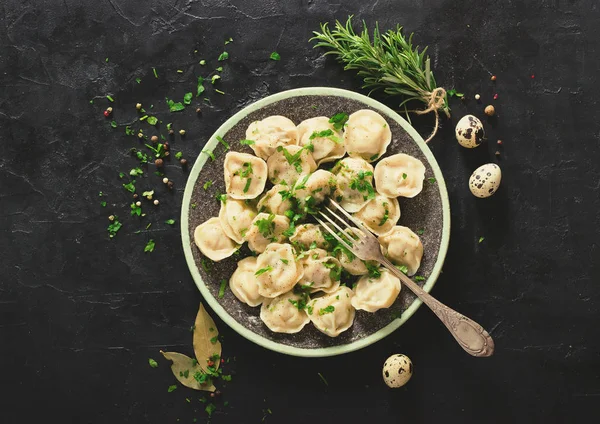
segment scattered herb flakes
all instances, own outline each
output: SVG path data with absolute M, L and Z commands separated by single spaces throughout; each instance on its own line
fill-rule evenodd
M 216 74 L 211 77 L 211 83 L 214 85 L 216 81 L 220 79 L 221 78 L 220 75 L 219 75 Z
M 213 182 L 212 180 L 209 180 L 204 183 L 203 188 L 205 191 L 212 186 Z
M 195 356 L 202 365 L 204 365 L 208 359 L 216 355 L 221 356 L 222 349 L 221 344 L 218 340 L 218 333 L 214 321 L 206 311 L 202 303 L 200 305 L 199 310 L 194 324 L 195 326 L 195 330 L 193 336 L 193 343 Z M 221 361 L 216 361 L 214 366 L 215 370 L 219 367 Z M 214 329 L 214 331 L 210 332 L 210 328 Z
M 175 102 L 172 100 L 167 98 L 166 101 L 166 102 L 169 107 L 170 112 L 175 112 L 182 111 L 186 108 L 185 107 L 181 102 Z
M 205 79 L 201 76 L 199 76 L 197 82 L 197 92 L 196 96 L 198 97 L 199 96 L 205 91 L 205 87 L 203 86 L 204 80 Z
M 153 196 L 154 194 L 154 190 L 149 190 L 151 191 L 144 191 L 142 194 L 143 197 Z
M 134 215 L 141 216 L 142 214 L 142 210 L 141 206 L 137 206 L 136 202 L 132 202 L 130 206 L 131 210 L 131 215 L 134 216 Z
M 224 401 L 223 404 L 223 406 L 227 407 L 229 405 L 229 401 Z
M 148 223 L 146 227 L 146 231 L 147 230 L 151 227 L 152 223 Z
M 226 51 L 225 51 L 221 53 L 218 58 L 218 61 L 223 61 L 228 59 L 229 57 L 229 53 Z
M 124 178 L 125 174 L 123 172 L 119 172 L 119 178 L 122 178 L 120 179 Z
M 184 104 L 188 105 L 191 104 L 191 101 L 193 97 L 193 93 L 189 92 L 185 94 L 183 100 Z
M 142 121 L 146 121 L 144 120 L 148 119 L 148 115 L 144 115 L 140 117 L 139 120 Z
M 478 243 L 479 243 L 483 242 L 485 238 L 484 237 L 480 237 L 478 241 Z
M 117 128 L 118 125 L 116 121 L 112 120 L 110 124 L 112 128 Z
M 192 203 L 191 206 L 192 209 L 196 209 L 197 205 L 194 203 Z
M 199 63 L 201 66 L 205 66 L 206 64 L 206 60 L 203 59 L 199 61 Z
M 318 315 L 323 315 L 334 312 L 335 311 L 335 307 L 332 305 L 328 305 L 327 307 L 323 308 L 320 309 L 318 313 L 320 314 Z
M 464 97 L 464 93 L 460 93 L 458 92 L 454 89 L 451 89 L 446 92 L 448 96 L 452 97 L 456 96 L 455 97 L 461 98 Z
M 415 276 L 414 279 L 416 281 L 425 281 L 426 279 L 425 277 L 421 276 Z
M 224 146 L 226 150 L 228 150 L 230 149 L 230 145 L 220 136 L 216 136 L 216 138 L 219 142 L 220 143 Z
M 198 379 L 194 377 L 199 373 L 205 375 L 206 375 L 201 367 L 196 360 L 185 355 L 175 352 L 165 352 L 161 351 L 162 355 L 168 360 L 172 361 L 171 370 L 173 374 L 182 385 L 189 388 L 197 390 L 202 390 L 212 392 L 216 390 L 210 379 Z
M 327 387 L 328 385 L 328 383 L 325 377 L 319 372 L 318 371 L 318 375 L 322 381 Z
M 243 145 L 254 145 L 255 143 L 255 141 L 254 140 L 244 139 L 245 140 L 240 140 L 240 144 Z
M 141 83 L 141 77 L 140 79 L 139 77 L 134 80 L 139 84 Z
M 172 225 L 174 225 L 176 221 L 173 219 L 169 219 L 165 221 L 165 224 Z
M 398 266 L 397 264 L 396 268 L 400 270 L 402 273 L 407 274 L 408 272 L 408 267 L 405 265 L 400 265 Z
M 407 174 L 405 173 L 403 173 L 402 176 L 403 179 L 406 179 L 407 178 Z
M 218 294 L 218 298 L 221 299 L 224 297 L 225 292 L 227 285 L 227 280 L 223 279 L 220 284 L 220 286 Z
M 106 207 L 107 203 L 106 201 L 101 201 L 100 203 L 102 207 Z
M 143 175 L 144 171 L 141 168 L 137 167 L 132 169 L 131 169 L 129 174 L 132 176 L 139 176 Z
M 158 123 L 158 118 L 157 118 L 153 116 L 149 116 L 147 119 L 147 121 L 149 124 L 154 126 L 155 125 Z
M 215 92 L 222 95 L 225 95 L 225 92 L 218 89 L 215 89 Z
M 155 243 L 151 238 L 147 243 L 144 249 L 144 252 L 153 252 L 155 247 Z
M 212 413 L 216 410 L 216 406 L 214 404 L 210 403 L 206 406 L 205 411 L 208 414 L 209 418 L 212 417 Z
M 232 376 L 230 375 L 221 375 L 221 379 L 228 382 L 232 380 Z
M 233 38 L 230 37 L 230 38 L 223 43 L 226 45 L 230 43 L 233 42 Z
M 201 154 L 202 153 L 203 153 L 209 156 L 213 162 L 215 160 L 215 156 L 211 150 L 202 150 Z
M 167 123 L 166 127 L 169 132 L 172 128 L 172 123 Z
M 106 97 L 110 102 L 114 102 L 114 100 L 112 96 L 108 95 Z
M 419 229 L 415 232 L 419 235 L 423 235 L 424 233 L 424 229 Z
M 128 135 L 135 135 L 135 133 L 128 124 L 125 128 L 125 134 Z
M 182 74 L 183 72 L 184 74 L 184 71 L 179 69 L 175 72 Z
M 341 112 L 334 115 L 329 119 L 329 123 L 333 124 L 334 128 L 339 131 L 343 129 L 344 126 L 349 118 L 348 114 Z
M 180 159 L 182 158 L 183 154 L 180 150 L 179 153 L 178 151 L 175 155 L 175 158 L 179 160 Z
M 155 368 L 159 367 L 158 366 L 158 364 L 154 359 L 150 358 L 148 360 L 150 367 Z
M 270 59 L 276 61 L 280 61 L 281 58 L 279 53 L 278 53 L 274 51 L 270 55 Z
M 223 71 L 223 67 L 221 66 L 219 67 L 217 67 L 216 70 L 217 72 L 221 72 Z
M 156 68 L 153 67 L 152 69 L 155 77 L 156 78 L 158 79 L 158 74 Z
M 434 184 L 436 181 L 437 180 L 433 177 L 428 178 L 427 180 L 430 184 Z
M 128 191 L 132 193 L 135 193 L 136 189 L 134 183 L 135 185 L 135 180 L 132 181 L 126 184 L 122 184 L 124 188 Z
M 177 389 L 177 386 L 176 385 L 172 385 L 168 387 L 168 393 L 170 393 Z
M 266 266 L 268 267 L 262 268 L 260 269 L 255 272 L 255 276 L 259 276 L 263 274 L 272 270 L 273 268 L 270 266 Z

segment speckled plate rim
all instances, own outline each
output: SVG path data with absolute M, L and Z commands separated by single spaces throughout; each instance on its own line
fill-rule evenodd
M 187 181 L 183 197 L 181 216 L 181 230 L 183 247 L 186 260 L 192 276 L 205 301 L 225 323 L 242 336 L 258 345 L 283 354 L 304 357 L 327 357 L 352 352 L 370 345 L 386 337 L 406 322 L 423 303 L 418 298 L 408 307 L 400 317 L 376 332 L 362 339 L 343 345 L 321 348 L 300 348 L 276 342 L 255 333 L 238 323 L 214 297 L 204 283 L 192 253 L 192 242 L 189 235 L 189 213 L 193 189 L 209 156 L 200 154 L 194 164 Z M 217 135 L 226 133 L 238 122 L 251 113 L 270 104 L 289 98 L 303 96 L 337 96 L 361 102 L 383 113 L 398 122 L 417 144 L 431 165 L 441 195 L 443 220 L 441 241 L 437 259 L 430 275 L 422 288 L 427 292 L 431 290 L 440 274 L 448 249 L 450 234 L 450 209 L 447 188 L 441 171 L 433 154 L 416 130 L 403 118 L 390 108 L 367 96 L 347 90 L 330 87 L 308 87 L 289 90 L 268 96 L 246 107 L 235 114 L 219 127 L 206 144 L 205 149 L 213 149 L 218 145 Z

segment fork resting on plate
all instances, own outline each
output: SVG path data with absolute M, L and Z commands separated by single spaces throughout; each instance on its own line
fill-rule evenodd
M 401 282 L 425 303 L 445 325 L 456 340 L 465 351 L 474 357 L 487 357 L 492 355 L 494 351 L 494 341 L 485 329 L 474 321 L 443 304 L 426 292 L 406 275 L 394 266 L 394 264 L 383 255 L 379 241 L 362 223 L 353 217 L 334 201 L 329 199 L 320 212 L 316 219 L 336 240 L 360 259 L 364 261 L 376 261 L 382 265 L 399 278 Z M 340 212 L 359 228 L 354 228 L 333 211 L 334 209 Z M 346 241 L 335 232 L 330 225 L 339 231 L 346 238 Z M 351 230 L 351 235 L 345 230 Z M 352 240 L 349 244 L 347 240 Z

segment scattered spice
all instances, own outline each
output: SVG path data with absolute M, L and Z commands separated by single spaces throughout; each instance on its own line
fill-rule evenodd
M 197 390 L 202 390 L 212 392 L 216 390 L 210 379 L 196 360 L 182 354 L 175 352 L 165 352 L 161 351 L 161 354 L 167 359 L 172 361 L 171 370 L 173 374 L 181 384 L 189 388 Z
M 281 58 L 279 53 L 275 52 L 272 52 L 270 55 L 270 59 L 276 61 L 280 61 Z
M 109 236 L 111 239 L 114 238 L 122 226 L 122 224 L 118 221 L 118 217 L 114 214 L 114 218 L 112 221 L 109 225 L 107 229 L 109 233 Z
M 493 105 L 489 105 L 484 109 L 484 113 L 488 116 L 494 116 L 495 114 L 495 109 Z
M 150 358 L 148 360 L 150 367 L 155 368 L 159 367 L 158 366 L 158 364 L 154 359 Z
M 163 166 L 164 164 L 164 160 L 159 158 L 155 160 L 155 166 L 159 167 L 159 168 Z
M 156 207 L 157 206 L 159 205 L 159 200 L 157 199 L 155 199 L 153 203 Z
M 495 154 L 496 156 L 500 156 L 500 151 L 496 151 Z
M 490 81 L 496 81 L 497 78 L 496 75 L 492 75 L 490 79 L 492 80 Z
M 164 180 L 162 180 L 164 184 L 166 184 L 170 181 L 169 180 L 166 176 L 165 178 L 162 179 Z
M 478 241 L 478 243 L 479 243 L 483 242 L 485 238 L 484 237 L 480 237 Z
M 175 184 L 171 181 L 169 181 L 167 185 L 168 189 L 171 190 L 173 189 L 174 185 Z
M 198 107 L 196 110 L 197 115 L 198 114 L 201 114 L 201 108 Z
M 186 132 L 184 129 L 180 129 L 182 130 L 179 130 L 179 134 L 183 136 L 187 133 Z
M 493 98 L 494 100 L 498 99 L 498 94 L 496 94 L 498 93 L 494 94 Z
M 144 249 L 144 252 L 153 252 L 155 247 L 155 243 L 151 238 L 147 243 Z
M 503 143 L 503 142 L 500 138 L 498 141 L 497 139 L 497 144 L 500 145 L 504 144 Z
M 186 166 L 187 164 L 187 160 L 185 158 L 181 158 L 183 159 L 180 159 L 180 163 L 182 166 Z
M 480 100 L 481 97 L 480 94 L 475 94 L 474 98 L 476 99 L 474 100 Z

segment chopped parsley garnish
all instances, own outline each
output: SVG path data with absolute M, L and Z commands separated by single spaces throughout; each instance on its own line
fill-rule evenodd
M 314 131 L 309 138 L 309 140 L 312 140 L 316 138 L 327 138 L 339 144 L 343 142 L 340 138 L 335 135 L 334 131 L 330 129 L 325 129 L 327 130 L 319 131 L 321 132 Z
M 276 61 L 280 61 L 281 58 L 279 53 L 274 51 L 270 55 L 270 59 Z
M 134 183 L 135 185 L 135 180 L 132 181 L 126 184 L 123 184 L 123 187 L 128 191 L 132 193 L 135 193 L 136 189 Z
M 164 222 L 169 225 L 174 225 L 176 221 L 173 219 L 169 219 Z
M 421 276 L 415 276 L 414 279 L 416 281 L 425 281 L 426 279 L 425 277 Z
M 211 180 L 209 180 L 204 183 L 203 188 L 205 191 L 213 185 L 213 181 Z
M 172 100 L 167 98 L 166 101 L 166 102 L 169 107 L 170 112 L 176 112 L 185 110 L 185 106 L 180 102 L 175 102 Z
M 329 119 L 329 123 L 333 124 L 334 128 L 339 131 L 343 128 L 347 121 L 349 117 L 348 114 L 344 113 L 337 113 Z
M 153 252 L 155 247 L 155 243 L 151 238 L 147 243 L 144 249 L 144 252 Z
M 203 153 L 209 156 L 213 162 L 215 160 L 215 156 L 211 150 L 202 150 L 201 154 L 202 153 Z
M 330 305 L 324 308 L 321 308 L 318 313 L 320 314 L 318 315 L 323 315 L 334 312 L 335 311 L 335 307 L 332 305 Z
M 216 70 L 217 72 L 221 72 L 223 71 L 223 67 L 221 66 L 219 67 L 217 67 Z
M 184 154 L 180 151 L 176 153 L 175 156 L 176 159 L 181 159 L 183 155 Z
M 108 95 L 106 97 L 110 102 L 114 102 L 114 100 L 112 96 Z
M 212 344 L 216 344 L 218 341 L 218 335 L 210 339 L 210 341 Z
M 116 128 L 117 128 L 118 125 L 116 121 L 112 120 L 110 124 L 111 124 L 111 127 Z
M 389 218 L 388 202 L 383 202 L 384 212 L 384 214 L 381 220 L 378 225 L 378 226 L 382 226 L 386 223 Z
M 209 418 L 212 417 L 212 413 L 216 410 L 216 406 L 213 404 L 211 403 L 206 406 L 205 411 L 208 414 Z
M 225 51 L 221 53 L 218 58 L 218 61 L 223 61 L 228 59 L 229 57 L 229 53 L 226 51 Z
M 484 237 L 480 237 L 478 241 L 478 243 L 482 243 L 480 242 L 484 241 L 485 238 Z
M 402 272 L 402 273 L 407 274 L 408 272 L 408 267 L 405 265 L 397 265 L 396 268 Z
M 405 173 L 403 173 L 402 176 L 403 179 L 406 179 L 407 178 L 407 174 Z
M 218 89 L 215 89 L 215 92 L 219 94 L 224 95 L 225 93 L 225 92 Z
M 206 60 L 203 59 L 199 61 L 199 64 L 202 66 L 206 65 Z
M 357 177 L 352 178 L 350 182 L 350 188 L 358 191 L 362 193 L 366 193 L 366 195 L 363 195 L 363 199 L 366 200 L 375 199 L 376 193 L 371 183 L 367 180 L 365 178 L 373 175 L 373 172 L 369 171 L 366 172 L 362 170 L 358 172 Z
M 217 193 L 215 197 L 216 197 L 217 200 L 222 202 L 225 203 L 226 203 L 227 197 L 227 196 L 228 195 L 224 194 Z
M 379 154 L 376 154 L 372 155 L 369 159 L 371 160 L 369 161 L 374 161 L 378 159 L 379 158 Z
M 142 194 L 143 197 L 153 196 L 154 194 L 154 190 L 149 190 L 151 191 L 144 191 Z
M 226 150 L 228 150 L 230 149 L 230 145 L 220 136 L 216 136 L 216 138 L 219 142 L 220 143 L 224 146 Z
M 158 366 L 158 364 L 154 359 L 150 358 L 148 359 L 149 365 L 149 366 L 153 368 L 157 368 Z
M 220 286 L 218 294 L 218 298 L 220 299 L 224 297 L 225 291 L 227 284 L 227 280 L 223 279 L 220 284 Z
M 454 88 L 447 91 L 447 95 L 451 97 L 455 96 L 459 98 L 462 98 L 464 95 L 464 93 L 461 93 L 457 92 Z
M 216 74 L 211 77 L 211 83 L 214 85 L 216 81 L 220 79 L 221 78 L 220 75 L 216 75 Z
M 106 201 L 101 201 L 100 203 L 102 207 L 106 207 L 107 203 Z
M 168 387 L 168 393 L 170 393 L 177 389 L 177 385 L 172 385 Z
M 327 387 L 328 385 L 328 383 L 324 376 L 319 372 L 318 371 L 318 375 L 322 381 Z
M 275 221 L 274 223 L 275 215 L 271 213 L 267 218 L 261 219 L 256 221 L 255 224 L 258 228 L 259 231 L 264 238 L 268 238 L 271 235 L 275 228 Z
M 144 173 L 142 169 L 138 167 L 137 167 L 130 170 L 130 175 L 133 176 L 139 176 L 144 174 L 142 173 Z
M 240 140 L 240 144 L 243 145 L 254 145 L 255 143 L 255 141 L 254 140 L 244 139 L 245 140 Z
M 187 93 L 185 93 L 183 99 L 184 104 L 188 105 L 191 104 L 191 101 L 193 97 L 193 93 L 189 92 Z
M 113 222 L 109 224 L 107 229 L 109 233 L 109 237 L 112 238 L 115 236 L 122 226 L 122 225 L 118 220 L 118 218 L 115 214 Z
M 132 216 L 134 215 L 141 216 L 142 212 L 142 210 L 141 206 L 137 206 L 136 202 L 132 202 L 130 206 L 131 210 L 131 212 L 130 212 Z
M 159 79 L 158 78 L 158 74 L 156 68 L 153 67 L 153 69 L 152 67 L 155 78 Z
M 244 187 L 243 192 L 246 193 L 247 193 L 251 185 L 252 179 L 253 178 L 248 178 Z
M 149 116 L 147 119 L 147 121 L 149 124 L 154 126 L 155 125 L 158 123 L 158 118 L 157 118 L 153 116 Z
M 433 177 L 430 177 L 427 179 L 430 184 L 434 184 L 436 181 L 437 180 Z
M 266 266 L 268 267 L 262 268 L 260 269 L 255 272 L 255 276 L 259 276 L 267 272 L 273 271 L 271 270 L 274 269 L 270 266 Z
M 380 268 L 378 264 L 371 264 L 367 262 L 365 262 L 365 264 L 367 268 L 369 277 L 372 278 L 380 278 L 381 276 L 381 272 Z
M 286 259 L 282 259 L 284 258 L 280 259 L 282 263 L 286 264 L 286 265 L 290 262 Z
M 134 80 L 139 84 L 141 83 L 141 77 L 140 79 L 139 77 Z
M 424 229 L 419 229 L 415 232 L 419 235 L 423 235 L 424 233 Z
M 339 265 L 335 263 L 329 262 L 324 262 L 323 264 L 326 268 L 330 269 L 330 278 L 334 281 L 339 281 L 341 278 L 342 267 Z M 310 249 L 313 249 L 312 244 L 311 245 Z
M 277 147 L 277 151 L 283 153 L 283 155 L 290 165 L 294 167 L 298 173 L 302 172 L 302 160 L 300 157 L 305 149 L 301 149 L 292 155 L 284 146 Z
M 199 96 L 205 91 L 205 87 L 203 86 L 204 80 L 205 79 L 201 76 L 199 76 L 197 82 L 197 92 L 196 96 L 198 97 Z

